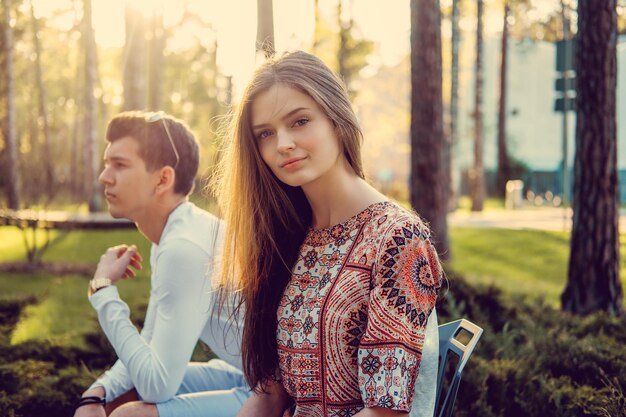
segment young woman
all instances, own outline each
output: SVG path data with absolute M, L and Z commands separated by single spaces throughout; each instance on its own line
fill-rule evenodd
M 213 185 L 227 224 L 222 290 L 225 294 L 233 288 L 240 291 L 245 319 L 242 351 L 244 372 L 255 393 L 240 411 L 240 416 L 281 416 L 288 407 L 294 416 L 369 416 L 404 415 L 416 407 L 432 415 L 436 374 L 431 372 L 425 389 L 416 387 L 417 374 L 422 374 L 424 345 L 436 339 L 436 319 L 432 313 L 442 280 L 442 271 L 427 228 L 416 214 L 404 209 L 370 186 L 364 179 L 360 153 L 362 134 L 343 84 L 321 60 L 304 52 L 291 52 L 259 67 L 245 91 L 233 119 L 232 134 Z M 428 392 L 427 398 L 417 394 L 419 390 Z

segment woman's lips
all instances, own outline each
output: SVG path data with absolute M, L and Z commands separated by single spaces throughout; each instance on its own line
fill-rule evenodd
M 281 168 L 288 169 L 292 169 L 297 168 L 300 164 L 300 163 L 306 159 L 305 157 L 300 157 L 302 158 L 293 158 L 286 161 L 281 165 Z

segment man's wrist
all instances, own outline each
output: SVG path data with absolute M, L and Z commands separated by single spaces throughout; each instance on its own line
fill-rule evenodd
M 96 387 L 89 389 L 82 394 L 77 403 L 75 409 L 83 407 L 104 407 L 106 404 L 106 392 L 103 386 L 97 386 Z
M 104 407 L 106 405 L 106 401 L 105 397 L 93 396 L 82 396 L 79 401 L 75 408 L 76 409 L 77 409 L 84 406 L 89 406 L 93 405 L 100 406 Z
M 109 279 L 104 277 L 96 277 L 89 281 L 88 297 L 92 295 L 101 289 L 104 288 L 111 286 L 113 284 L 112 280 Z

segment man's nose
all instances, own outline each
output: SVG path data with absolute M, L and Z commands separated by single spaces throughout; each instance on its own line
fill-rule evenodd
M 111 184 L 112 180 L 112 176 L 111 175 L 108 167 L 105 167 L 98 177 L 99 182 L 104 185 Z

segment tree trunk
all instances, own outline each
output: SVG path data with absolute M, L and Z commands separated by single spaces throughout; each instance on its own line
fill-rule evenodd
M 257 35 L 256 48 L 257 54 L 262 52 L 265 58 L 271 58 L 275 53 L 274 29 L 273 20 L 273 9 L 272 0 L 257 0 Z
M 82 126 L 84 120 L 83 113 L 76 111 L 73 116 L 72 130 L 71 149 L 70 179 L 74 196 L 78 198 L 85 198 L 87 191 L 83 179 L 84 164 L 85 160 L 81 137 L 84 130 Z M 76 66 L 75 80 L 72 86 L 72 97 L 74 97 L 77 109 L 84 108 L 83 104 L 84 96 L 81 89 L 83 86 L 83 71 L 82 64 L 84 63 L 79 60 Z M 77 42 L 78 56 L 82 57 L 84 53 L 84 40 L 82 36 L 83 26 L 82 21 L 77 26 L 81 32 L 81 39 Z
M 45 190 L 49 200 L 55 195 L 55 176 L 52 161 L 48 116 L 46 104 L 46 92 L 42 74 L 41 53 L 41 44 L 39 34 L 39 22 L 35 15 L 33 3 L 32 0 L 30 6 L 33 25 L 33 38 L 35 49 L 35 74 L 38 93 L 38 101 L 39 117 L 41 121 L 41 126 L 43 134 L 43 153 L 42 157 L 45 175 Z
M 510 7 L 509 0 L 504 0 L 504 14 L 501 47 L 500 87 L 500 92 L 498 118 L 498 134 L 497 141 L 498 145 L 497 174 L 497 195 L 504 197 L 505 193 L 506 182 L 510 179 L 510 167 L 506 135 L 506 128 L 507 86 L 508 38 L 509 27 L 508 20 L 510 13 Z
M 482 211 L 483 209 L 485 194 L 485 185 L 483 159 L 483 136 L 482 113 L 483 74 L 482 65 L 483 31 L 483 0 L 477 0 L 477 21 L 476 44 L 475 81 L 475 96 L 474 123 L 474 165 L 470 172 L 470 179 L 471 211 Z
M 150 75 L 149 78 L 149 91 L 148 108 L 154 111 L 161 110 L 163 106 L 163 86 L 164 82 L 163 77 L 165 64 L 164 59 L 165 37 L 163 23 L 163 14 L 154 12 L 151 21 L 151 30 L 149 64 Z
M 569 206 L 570 202 L 570 167 L 568 161 L 569 149 L 569 113 L 568 109 L 570 100 L 572 100 L 569 96 L 569 92 L 564 88 L 563 100 L 562 133 L 562 152 L 561 173 L 562 195 L 562 204 L 565 208 Z M 568 17 L 567 6 L 565 0 L 561 0 L 562 39 L 565 41 L 572 39 L 570 35 L 571 31 L 570 22 Z M 567 85 L 570 80 L 569 70 L 565 69 L 562 73 L 563 85 Z M 571 55 L 571 47 L 566 44 L 564 48 L 564 53 L 567 57 Z
M 85 182 L 90 213 L 99 210 L 101 205 L 100 187 L 98 181 L 100 161 L 96 124 L 96 101 L 94 95 L 94 91 L 96 76 L 96 48 L 92 23 L 92 17 L 91 0 L 84 0 L 84 25 L 83 29 L 85 57 L 85 97 L 84 107 L 85 111 L 84 122 L 85 148 Z
M 73 113 L 71 131 L 71 140 L 69 144 L 70 159 L 69 174 L 69 178 L 72 194 L 76 199 L 83 199 L 86 195 L 86 188 L 83 179 L 83 165 L 85 157 L 82 145 L 82 137 L 84 116 L 82 112 L 76 111 Z M 75 68 L 75 74 L 68 97 L 74 97 L 76 109 L 83 109 L 83 101 L 84 97 L 83 90 L 83 61 L 79 60 Z M 84 13 L 82 0 L 73 0 L 72 3 L 74 12 L 75 26 L 79 30 L 80 37 L 74 46 L 77 48 L 77 56 L 82 57 L 84 53 L 83 21 L 83 17 Z
M 339 30 L 339 44 L 337 53 L 338 67 L 338 72 L 349 90 L 349 76 L 346 62 L 348 54 L 348 38 L 350 29 L 347 24 L 344 23 L 342 18 L 343 10 L 343 0 L 338 0 L 337 7 L 337 22 Z
M 411 205 L 430 225 L 438 252 L 443 259 L 450 259 L 447 224 L 447 187 L 443 165 L 442 147 L 444 143 L 443 120 L 442 86 L 441 37 L 441 16 L 438 0 L 411 0 L 411 151 Z
M 82 152 L 80 145 L 81 141 L 79 137 L 82 130 L 81 118 L 79 114 L 75 114 L 72 126 L 70 166 L 69 172 L 70 176 L 70 181 L 72 193 L 74 197 L 83 198 L 86 194 L 84 187 L 83 181 L 80 181 L 82 169 L 82 159 L 80 156 Z M 80 103 L 77 99 L 77 104 L 81 104 Z
M 145 110 L 147 105 L 147 73 L 146 69 L 147 57 L 147 44 L 145 34 L 145 20 L 141 12 L 135 9 L 131 2 L 127 2 L 125 10 L 126 37 L 124 51 L 124 63 L 123 67 L 124 71 L 124 110 Z
M 367 62 L 366 58 L 373 50 L 373 42 L 363 39 L 357 39 L 354 35 L 355 23 L 353 15 L 353 0 L 348 0 L 344 5 L 344 0 L 339 0 L 337 4 L 337 25 L 339 29 L 339 43 L 337 53 L 337 66 L 338 72 L 345 84 L 351 100 L 355 99 L 357 92 L 354 86 L 354 82 L 358 77 L 360 70 L 366 66 Z M 348 8 L 348 13 L 344 12 L 346 4 Z
M 3 11 L 4 41 L 3 45 L 5 88 L 6 109 L 5 120 L 5 130 L 6 134 L 5 143 L 6 151 L 8 156 L 5 170 L 7 191 L 8 207 L 12 209 L 20 209 L 20 197 L 21 179 L 19 163 L 19 146 L 16 129 L 16 108 L 14 88 L 13 67 L 13 32 L 11 24 L 11 14 L 12 4 L 11 0 L 3 0 Z
M 451 27 L 451 76 L 449 137 L 445 145 L 447 149 L 444 152 L 444 163 L 448 178 L 448 211 L 456 210 L 458 193 L 453 179 L 454 167 L 454 150 L 458 143 L 458 110 L 459 70 L 459 48 L 461 33 L 459 29 L 459 19 L 460 15 L 459 8 L 459 4 L 460 0 L 453 0 L 452 4 Z
M 562 307 L 566 311 L 584 315 L 597 311 L 604 311 L 612 315 L 623 313 L 622 300 L 622 289 L 619 277 L 619 247 L 616 107 L 616 49 L 617 25 L 616 0 L 578 0 L 578 29 L 576 53 L 577 88 L 576 107 L 577 114 L 576 129 L 576 150 L 574 166 L 574 191 L 573 204 L 574 212 L 567 285 L 561 297 Z
M 320 46 L 321 41 L 320 36 L 320 31 L 321 19 L 319 7 L 319 0 L 314 0 L 314 21 L 315 27 L 313 37 L 314 37 L 313 42 L 311 48 L 311 54 L 317 55 L 319 51 L 318 50 Z

